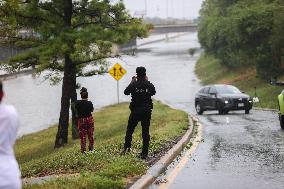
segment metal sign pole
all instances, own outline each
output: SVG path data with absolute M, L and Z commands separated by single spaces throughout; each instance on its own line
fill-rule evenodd
M 118 105 L 120 103 L 119 100 L 119 80 L 117 80 L 117 93 Z

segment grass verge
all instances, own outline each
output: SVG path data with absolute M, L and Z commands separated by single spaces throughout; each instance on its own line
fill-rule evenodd
M 255 68 L 250 67 L 246 67 L 235 69 L 230 69 L 220 64 L 219 60 L 210 55 L 204 53 L 197 62 L 196 66 L 195 71 L 197 75 L 204 85 L 209 84 L 216 84 L 214 83 L 223 84 L 229 84 L 237 86 L 240 90 L 244 91 L 251 96 L 255 96 L 255 91 L 260 100 L 260 103 L 255 103 L 254 106 L 264 108 L 269 108 L 278 109 L 277 97 L 279 93 L 280 94 L 284 87 L 275 86 L 271 86 L 268 81 L 264 81 L 257 77 Z M 284 80 L 283 76 L 280 80 Z
M 17 141 L 15 147 L 15 153 L 21 169 L 22 177 L 33 177 L 50 175 L 80 173 L 79 176 L 62 178 L 42 184 L 25 185 L 24 188 L 91 188 L 124 188 L 130 179 L 144 174 L 148 167 L 148 163 L 137 158 L 142 147 L 141 128 L 138 124 L 133 137 L 133 152 L 124 156 L 119 154 L 123 144 L 126 127 L 129 114 L 128 103 L 118 105 L 110 106 L 94 114 L 95 122 L 95 151 L 84 154 L 80 154 L 80 140 L 70 142 L 63 148 L 57 149 L 53 149 L 54 139 L 57 129 L 55 126 L 40 132 L 24 136 Z M 150 155 L 162 150 L 161 147 L 167 143 L 182 135 L 188 127 L 188 122 L 187 113 L 172 109 L 158 102 L 154 102 L 154 107 L 150 131 L 151 136 Z

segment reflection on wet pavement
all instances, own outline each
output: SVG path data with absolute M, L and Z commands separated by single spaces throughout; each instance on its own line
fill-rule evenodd
M 190 188 L 194 189 L 209 188 L 227 188 L 231 189 L 246 188 L 256 188 L 260 189 L 273 188 L 284 188 L 284 132 L 281 130 L 275 113 L 260 111 L 252 111 L 250 115 L 245 115 L 241 113 L 237 113 L 226 115 L 211 115 L 213 114 L 198 116 L 204 125 L 204 132 L 203 137 L 205 142 L 200 144 L 193 157 L 195 161 L 190 160 L 186 168 L 181 171 L 173 184 L 170 188 Z M 225 120 L 227 116 L 230 120 L 230 124 L 227 124 Z

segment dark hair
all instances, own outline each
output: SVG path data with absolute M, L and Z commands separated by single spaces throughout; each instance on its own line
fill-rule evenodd
M 137 67 L 136 70 L 137 77 L 141 78 L 146 76 L 146 68 L 144 67 Z
M 84 99 L 88 98 L 88 93 L 87 88 L 83 87 L 82 87 L 80 91 L 81 98 Z

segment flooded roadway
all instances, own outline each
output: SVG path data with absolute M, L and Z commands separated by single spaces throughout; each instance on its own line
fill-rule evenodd
M 137 66 L 146 66 L 148 77 L 156 87 L 158 92 L 155 98 L 171 104 L 176 104 L 188 102 L 189 97 L 198 89 L 188 84 L 188 81 L 197 81 L 193 73 L 194 64 L 198 56 L 191 58 L 187 52 L 190 47 L 199 47 L 196 33 L 192 33 L 176 39 L 172 39 L 168 42 L 162 42 L 150 44 L 141 47 L 138 54 L 134 57 L 128 56 L 123 56 L 122 59 L 109 59 L 110 65 L 118 62 L 127 70 L 127 74 L 120 80 L 120 101 L 128 101 L 131 99 L 123 94 L 123 90 L 129 83 L 133 75 L 135 75 L 135 70 Z M 4 88 L 6 95 L 4 99 L 4 103 L 12 104 L 16 107 L 20 115 L 20 120 L 21 124 L 19 132 L 19 136 L 44 129 L 58 122 L 60 109 L 61 83 L 56 86 L 50 86 L 48 81 L 44 82 L 43 77 L 35 78 L 30 75 L 26 75 L 10 80 L 5 81 Z M 117 103 L 117 83 L 109 74 L 102 76 L 95 76 L 87 78 L 78 78 L 78 82 L 83 86 L 88 88 L 90 100 L 93 102 L 96 109 L 112 104 Z M 152 36 L 153 40 L 161 39 L 161 36 Z M 138 43 L 140 44 L 144 42 L 148 43 L 152 39 L 147 39 Z
M 181 189 L 185 188 L 198 189 L 214 188 L 233 189 L 243 188 L 274 189 L 284 189 L 284 133 L 280 128 L 276 113 L 261 111 L 251 111 L 251 115 L 244 115 L 243 112 L 231 113 L 227 115 L 218 115 L 213 112 L 198 117 L 203 125 L 202 135 L 204 142 L 200 143 L 190 159 L 168 187 L 172 189 Z M 128 101 L 129 97 L 124 96 L 122 91 L 135 73 L 135 67 L 140 66 L 146 66 L 149 79 L 157 88 L 157 94 L 155 98 L 164 102 L 175 108 L 194 114 L 194 94 L 200 88 L 199 83 L 194 73 L 194 68 L 198 55 L 190 57 L 187 52 L 189 48 L 199 46 L 196 33 L 192 33 L 185 36 L 165 42 L 155 43 L 143 46 L 139 50 L 137 56 L 133 57 L 125 56 L 121 59 L 111 60 L 113 64 L 118 61 L 127 70 L 127 74 L 120 82 L 120 97 L 122 101 Z M 15 105 L 21 115 L 21 134 L 28 133 L 45 128 L 52 123 L 56 123 L 58 118 L 61 92 L 60 86 L 50 87 L 48 83 L 39 84 L 41 79 L 33 79 L 30 75 L 5 82 L 5 88 L 8 94 L 6 101 Z M 90 90 L 90 98 L 98 109 L 99 108 L 116 102 L 116 83 L 109 75 L 86 78 L 79 78 L 78 81 Z M 153 186 L 154 189 L 160 186 Z

